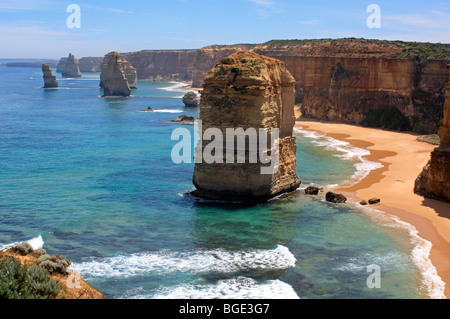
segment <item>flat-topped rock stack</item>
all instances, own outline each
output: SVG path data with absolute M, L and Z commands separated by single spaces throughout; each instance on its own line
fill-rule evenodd
M 424 169 L 415 182 L 415 192 L 428 198 L 436 199 L 450 202 L 450 80 L 446 86 L 444 110 L 444 118 L 443 123 L 439 130 L 440 146 L 431 153 L 431 159 L 427 164 Z M 449 71 L 449 79 L 450 77 L 450 63 L 447 67 Z
M 62 71 L 62 76 L 65 77 L 82 77 L 79 67 L 78 63 L 75 57 L 70 53 L 65 63 L 64 67 Z
M 58 81 L 57 81 L 55 76 L 52 74 L 52 70 L 50 66 L 44 63 L 43 65 L 42 63 L 42 68 L 44 83 L 44 88 L 58 88 L 59 86 Z
M 109 53 L 105 56 L 101 65 L 100 87 L 104 88 L 104 96 L 130 96 L 131 89 L 137 89 L 137 76 L 136 71 L 129 62 L 125 60 L 123 56 L 117 52 L 114 51 Z
M 200 126 L 199 133 L 203 138 L 196 148 L 193 182 L 197 189 L 193 194 L 206 199 L 253 201 L 263 201 L 282 193 L 293 191 L 301 184 L 297 175 L 296 158 L 296 141 L 292 135 L 295 122 L 294 109 L 295 92 L 294 88 L 295 80 L 287 70 L 284 62 L 249 51 L 239 51 L 221 60 L 205 77 L 200 103 Z M 211 162 L 207 157 L 212 139 L 208 139 L 207 134 L 210 129 L 223 135 L 223 144 L 216 148 L 214 158 L 218 160 Z M 242 148 L 237 147 L 240 138 L 245 138 L 245 161 L 238 161 Z M 231 137 L 227 129 L 237 130 L 242 129 L 241 133 Z M 272 156 L 270 163 L 262 160 L 261 154 Z M 253 140 L 248 134 L 253 131 L 258 135 Z M 266 135 L 267 140 L 261 143 L 262 134 Z M 236 142 L 228 146 L 230 137 Z M 277 132 L 279 137 L 274 144 L 271 138 L 276 138 Z M 256 147 L 259 159 L 254 159 Z M 234 160 L 230 161 L 228 153 Z M 268 134 L 261 130 L 266 129 Z

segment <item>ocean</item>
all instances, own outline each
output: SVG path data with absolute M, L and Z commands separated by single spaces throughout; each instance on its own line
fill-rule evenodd
M 169 122 L 182 114 L 199 116 L 199 109 L 186 109 L 181 99 L 184 94 L 180 83 L 140 81 L 131 98 L 101 98 L 98 73 L 84 73 L 82 78 L 64 79 L 57 73 L 60 89 L 44 89 L 41 69 L 0 67 L 0 250 L 25 241 L 72 260 L 71 268 L 110 298 L 264 298 L 268 299 L 373 298 L 438 298 L 443 296 L 443 283 L 428 259 L 431 244 L 417 236 L 416 228 L 380 211 L 353 203 L 331 204 L 324 201 L 323 196 L 306 196 L 300 191 L 310 184 L 325 187 L 355 183 L 380 165 L 363 159 L 367 152 L 340 141 L 300 129 L 296 130 L 298 171 L 302 184 L 299 190 L 258 205 L 230 204 L 198 200 L 187 194 L 194 189 L 192 182 L 194 164 L 174 164 L 171 159 L 171 149 L 178 142 L 170 140 L 172 131 L 181 126 L 193 131 L 195 127 Z M 372 286 L 374 264 L 379 270 L 379 287 Z M 151 106 L 156 112 L 137 112 Z

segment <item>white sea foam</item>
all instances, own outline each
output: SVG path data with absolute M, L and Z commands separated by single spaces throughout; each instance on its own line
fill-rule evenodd
M 153 110 L 153 112 L 162 113 L 179 113 L 183 112 L 183 110 L 177 109 L 162 109 L 158 110 Z
M 25 242 L 29 243 L 33 248 L 34 249 L 38 249 L 43 247 L 44 243 L 41 233 L 40 235 L 36 237 L 26 241 Z M 1 243 L 0 246 L 0 251 L 3 251 L 11 248 L 23 242 L 13 242 L 15 243 L 6 244 L 2 245 Z
M 313 139 L 313 143 L 331 151 L 337 151 L 343 154 L 335 155 L 346 160 L 353 161 L 356 171 L 347 181 L 343 182 L 340 186 L 351 186 L 357 183 L 363 179 L 373 170 L 378 169 L 383 167 L 382 163 L 367 160 L 365 156 L 371 155 L 370 151 L 352 146 L 350 143 L 333 138 L 320 133 L 304 130 L 297 127 L 293 129 L 307 138 Z M 328 185 L 328 187 L 332 187 L 332 185 Z
M 177 272 L 188 273 L 198 273 L 214 271 L 226 273 L 249 269 L 287 269 L 295 266 L 296 259 L 286 246 L 278 245 L 277 248 L 269 250 L 254 250 L 233 252 L 220 249 L 210 250 L 197 250 L 184 252 L 160 251 L 153 252 L 119 256 L 107 258 L 92 258 L 91 260 L 72 264 L 72 269 L 78 273 L 85 277 L 97 277 L 110 278 L 119 277 L 124 278 L 152 273 L 164 274 Z
M 372 218 L 389 227 L 406 231 L 410 234 L 411 241 L 414 247 L 411 253 L 411 257 L 421 273 L 423 278 L 422 286 L 428 293 L 429 297 L 433 299 L 443 299 L 446 297 L 444 293 L 445 289 L 445 283 L 438 274 L 436 269 L 430 259 L 430 254 L 432 246 L 431 242 L 420 237 L 417 229 L 412 225 L 401 220 L 397 217 L 371 207 L 364 206 L 359 207 Z
M 222 299 L 298 299 L 298 296 L 290 285 L 279 280 L 270 280 L 260 283 L 253 279 L 241 276 L 236 278 L 221 280 L 214 284 L 184 284 L 172 287 L 161 287 L 153 294 L 144 295 L 140 293 L 140 290 L 133 290 L 122 298 L 134 299 Z

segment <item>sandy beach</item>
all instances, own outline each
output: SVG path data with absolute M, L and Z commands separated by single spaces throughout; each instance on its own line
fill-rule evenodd
M 365 157 L 368 160 L 381 163 L 384 167 L 372 171 L 363 180 L 352 186 L 339 188 L 335 191 L 344 193 L 350 200 L 358 203 L 363 199 L 367 200 L 374 197 L 380 198 L 382 203 L 371 206 L 374 208 L 395 216 L 401 220 L 414 226 L 417 230 L 420 237 L 432 243 L 432 247 L 429 258 L 436 269 L 437 273 L 446 284 L 444 293 L 446 298 L 450 298 L 450 204 L 434 200 L 427 199 L 413 193 L 415 180 L 429 159 L 431 151 L 437 146 L 417 141 L 417 135 L 368 128 L 352 125 L 315 121 L 304 119 L 298 114 L 296 126 L 305 130 L 319 132 L 333 138 L 347 142 L 356 147 L 368 150 L 371 154 Z

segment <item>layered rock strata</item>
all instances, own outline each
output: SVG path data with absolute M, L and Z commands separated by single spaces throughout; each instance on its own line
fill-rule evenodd
M 50 66 L 46 64 L 42 64 L 42 68 L 44 83 L 44 88 L 58 88 L 59 86 L 58 81 L 57 81 L 55 76 L 53 76 L 51 67 Z
M 295 119 L 294 115 L 295 81 L 283 62 L 248 51 L 243 50 L 221 60 L 206 76 L 200 102 L 200 117 L 201 129 L 199 133 L 203 138 L 196 148 L 196 163 L 194 171 L 193 182 L 197 190 L 193 193 L 202 198 L 226 200 L 263 201 L 282 193 L 296 190 L 300 184 L 296 168 L 296 146 L 295 139 L 292 135 Z M 205 133 L 211 129 L 223 135 L 223 144 L 218 145 L 214 152 L 214 161 L 207 159 L 213 138 L 207 137 Z M 259 155 L 264 154 L 272 156 L 270 165 L 255 157 L 256 149 Z M 279 137 L 278 144 L 271 142 L 277 131 Z M 245 139 L 245 143 L 238 147 L 240 138 Z M 259 136 L 250 137 L 252 130 Z M 268 140 L 261 142 L 263 133 Z M 237 143 L 228 144 L 230 138 Z M 265 171 L 271 164 L 274 169 Z M 268 135 L 259 129 L 267 129 Z M 242 129 L 241 133 L 236 133 L 238 129 Z M 235 133 L 231 133 L 227 129 L 231 129 Z
M 431 159 L 427 164 L 424 169 L 415 182 L 415 192 L 425 197 L 450 202 L 450 80 L 446 86 L 446 90 L 444 110 L 444 120 L 442 125 L 439 130 L 440 144 L 431 154 Z M 450 76 L 450 63 L 447 67 Z
M 79 68 L 78 62 L 74 56 L 70 53 L 65 63 L 64 67 L 62 71 L 62 76 L 65 77 L 80 77 L 82 76 Z
M 112 52 L 106 55 L 102 63 L 102 67 L 101 78 L 100 86 L 104 88 L 104 97 L 122 96 L 126 97 L 131 95 L 131 90 L 126 76 L 125 69 L 125 64 L 127 63 L 123 58 L 123 56 L 116 52 Z
M 101 65 L 100 87 L 104 88 L 104 83 L 107 78 L 108 73 L 108 69 L 113 65 L 117 65 L 121 70 L 124 75 L 128 85 L 130 89 L 137 89 L 137 74 L 136 70 L 122 55 L 114 51 L 107 54 L 104 58 Z

